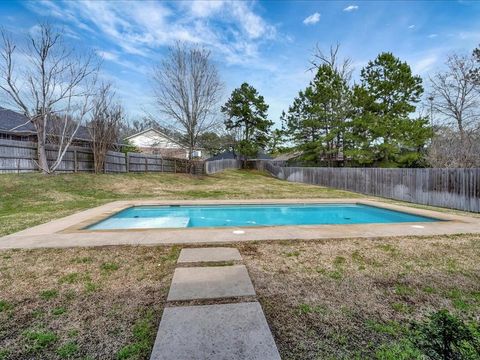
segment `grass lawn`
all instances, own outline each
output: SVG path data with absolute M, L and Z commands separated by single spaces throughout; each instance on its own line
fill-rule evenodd
M 376 358 L 386 360 L 418 358 L 419 354 L 410 341 L 415 326 L 435 310 L 447 309 L 480 334 L 480 234 L 451 236 L 243 243 L 237 245 L 243 256 L 283 359 L 333 359 Z M 113 246 L 91 248 L 16 250 L 0 251 L 0 359 L 148 359 L 153 343 L 180 247 Z M 85 174 L 46 176 L 36 174 L 0 175 L 0 236 L 114 200 L 150 198 L 165 199 L 316 198 L 354 197 L 360 195 L 313 186 L 284 182 L 257 172 L 245 171 L 230 171 L 218 175 L 198 178 L 185 175 L 161 174 L 89 175 Z
M 39 174 L 17 174 L 0 175 L 0 237 L 47 221 L 66 216 L 79 211 L 117 200 L 140 199 L 245 199 L 278 198 L 319 198 L 360 197 L 357 194 L 310 185 L 290 183 L 276 179 L 257 171 L 227 171 L 211 176 L 196 177 L 182 174 L 115 174 L 109 175 L 73 174 L 46 176 Z
M 433 311 L 446 308 L 466 322 L 478 325 L 480 310 L 480 235 L 332 240 L 238 244 L 283 359 L 413 359 L 417 354 L 407 341 L 411 323 L 422 319 Z M 179 249 L 175 247 L 136 247 L 116 246 L 101 248 L 10 250 L 0 252 L 0 359 L 148 359 L 154 340 Z
M 446 309 L 476 330 L 477 355 L 465 356 L 461 359 L 480 359 L 480 234 L 451 236 L 369 239 L 327 240 L 304 242 L 264 243 L 239 245 L 259 298 L 283 359 L 423 359 L 409 340 L 412 335 L 412 324 L 423 321 L 433 311 Z
M 154 340 L 179 250 L 174 247 L 118 247 L 109 248 L 25 250 L 0 252 L 0 359 L 148 359 Z

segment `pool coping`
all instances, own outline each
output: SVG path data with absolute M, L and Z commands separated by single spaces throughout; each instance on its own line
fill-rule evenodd
M 466 233 L 480 233 L 480 218 L 453 214 L 387 203 L 367 198 L 335 199 L 261 199 L 239 200 L 140 200 L 116 201 L 43 224 L 0 238 L 0 249 L 17 248 L 64 247 L 121 245 L 194 244 L 225 243 L 268 240 L 293 240 L 334 239 L 358 237 L 363 238 L 392 236 L 439 235 Z M 371 224 L 305 225 L 240 227 L 143 229 L 97 230 L 82 229 L 87 226 L 98 222 L 120 211 L 133 206 L 154 205 L 234 205 L 257 204 L 261 205 L 296 204 L 323 204 L 321 203 L 354 204 L 362 204 L 443 220 L 438 222 L 415 222 Z M 242 234 L 233 234 L 237 230 L 241 230 Z

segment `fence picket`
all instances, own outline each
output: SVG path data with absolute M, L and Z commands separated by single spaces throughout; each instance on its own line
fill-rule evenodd
M 143 153 L 131 153 L 125 154 L 120 152 L 108 151 L 105 160 L 104 168 L 106 173 L 145 172 L 177 172 L 184 173 L 190 170 L 186 164 L 187 160 L 176 159 L 172 158 L 162 158 L 162 156 Z M 37 144 L 33 142 L 26 142 L 0 139 L 0 173 L 25 172 L 33 172 L 38 171 L 37 161 Z M 58 172 L 94 172 L 94 167 L 93 154 L 90 148 L 76 147 L 71 146 L 66 153 L 58 169 Z M 52 144 L 47 147 L 47 158 L 50 163 L 54 161 L 57 154 L 56 149 Z M 203 174 L 203 161 L 195 161 L 192 170 L 193 174 Z M 178 160 L 178 164 L 174 165 Z
M 468 168 L 446 169 L 427 168 L 423 169 L 413 168 L 407 169 L 367 168 L 325 168 L 291 167 L 279 166 L 271 161 L 259 161 L 256 169 L 263 169 L 280 179 L 296 182 L 303 182 L 371 195 L 420 204 L 436 206 L 475 212 L 480 212 L 480 168 Z

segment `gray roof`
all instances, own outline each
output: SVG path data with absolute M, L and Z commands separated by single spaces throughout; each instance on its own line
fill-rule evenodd
M 15 111 L 0 107 L 0 132 L 22 135 L 29 134 L 36 134 L 36 130 L 33 124 L 29 122 L 27 117 Z M 75 138 L 82 140 L 90 140 L 91 138 L 90 134 L 88 130 L 85 126 L 80 126 L 76 134 Z
M 17 112 L 7 109 L 0 107 L 0 131 L 24 133 L 29 132 L 27 133 L 35 132 L 35 129 L 32 123 L 28 122 L 28 119 L 23 115 Z

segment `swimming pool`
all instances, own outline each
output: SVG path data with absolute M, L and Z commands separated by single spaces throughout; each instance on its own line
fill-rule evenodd
M 241 227 L 264 226 L 309 225 L 389 223 L 432 222 L 442 220 L 361 204 L 286 204 L 264 205 L 212 205 L 182 206 L 177 205 L 165 206 L 134 206 L 121 211 L 101 221 L 87 227 L 88 230 L 139 229 L 158 228 L 184 228 L 207 227 Z

